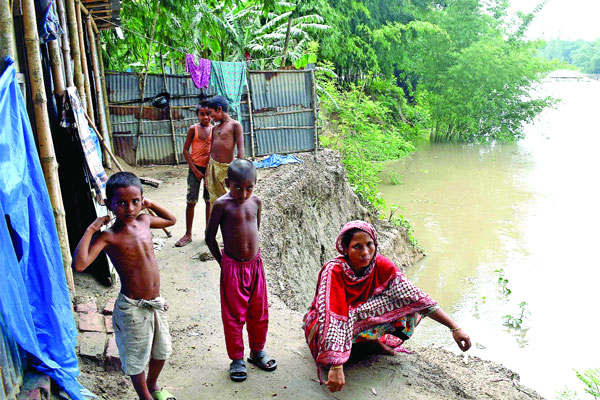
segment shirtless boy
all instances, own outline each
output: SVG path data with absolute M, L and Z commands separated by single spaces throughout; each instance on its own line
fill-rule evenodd
M 206 101 L 201 101 L 196 108 L 197 114 L 200 123 L 189 127 L 186 139 L 183 148 L 183 154 L 188 164 L 189 168 L 187 180 L 186 231 L 184 235 L 176 242 L 175 247 L 181 247 L 187 245 L 192 241 L 192 229 L 195 207 L 198 201 L 200 189 L 203 186 L 203 199 L 205 203 L 205 211 L 206 223 L 207 225 L 210 213 L 210 208 L 209 195 L 206 186 L 202 184 L 202 180 L 205 179 L 206 169 L 210 155 L 212 136 L 212 126 L 210 123 L 210 113 L 207 107 Z
M 211 116 L 217 125 L 213 127 L 211 152 L 206 175 L 206 182 L 209 193 L 211 205 L 218 198 L 227 192 L 225 181 L 229 164 L 234 160 L 234 150 L 237 145 L 237 158 L 244 158 L 244 146 L 242 125 L 228 115 L 229 106 L 227 100 L 221 96 L 216 96 L 208 100 L 207 105 Z
M 256 170 L 252 162 L 244 159 L 236 159 L 230 164 L 225 182 L 230 191 L 214 202 L 206 234 L 206 242 L 211 252 L 221 267 L 220 287 L 222 319 L 224 327 L 226 346 L 229 357 L 232 361 L 230 365 L 230 378 L 237 383 L 247 378 L 247 370 L 243 359 L 244 349 L 242 334 L 243 324 L 247 323 L 250 352 L 249 362 L 266 371 L 274 371 L 277 366 L 275 360 L 269 357 L 263 349 L 265 344 L 268 326 L 268 305 L 264 270 L 259 247 L 259 234 L 261 207 L 261 199 L 253 194 L 256 181 Z M 220 226 L 224 247 L 221 253 L 216 238 L 216 233 Z
M 176 221 L 175 215 L 153 201 L 143 197 L 141 183 L 137 176 L 128 172 L 120 172 L 110 177 L 106 186 L 107 208 L 115 214 L 116 221 L 109 229 L 99 233 L 100 228 L 110 222 L 110 218 L 106 216 L 97 218 L 86 230 L 74 253 L 73 266 L 77 271 L 84 271 L 103 249 L 109 256 L 119 275 L 121 282 L 121 289 L 114 308 L 113 321 L 116 342 L 124 373 L 130 376 L 140 400 L 175 400 L 174 396 L 157 385 L 157 380 L 166 360 L 171 352 L 171 342 L 166 315 L 167 303 L 160 295 L 160 280 L 158 267 L 153 248 L 152 236 L 150 228 L 162 228 L 174 225 Z M 153 210 L 157 216 L 139 213 L 146 208 Z M 145 377 L 145 367 L 149 360 L 148 378 Z

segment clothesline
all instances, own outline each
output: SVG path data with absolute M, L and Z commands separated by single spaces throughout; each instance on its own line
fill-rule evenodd
M 94 18 L 110 24 L 114 26 L 114 27 L 118 27 L 140 37 L 144 38 L 148 40 L 152 40 L 151 38 L 146 36 L 143 34 L 122 26 L 114 23 L 112 21 L 99 17 L 95 16 Z M 168 48 L 178 52 L 184 55 L 188 53 L 187 51 L 175 48 L 169 45 L 154 39 L 153 41 L 162 45 Z M 246 60 L 249 61 L 259 61 L 275 59 L 281 56 L 274 56 L 270 57 Z

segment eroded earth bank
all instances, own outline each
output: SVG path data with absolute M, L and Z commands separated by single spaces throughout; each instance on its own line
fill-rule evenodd
M 410 244 L 405 231 L 382 224 L 361 204 L 350 188 L 338 155 L 330 151 L 320 151 L 317 161 L 312 154 L 300 155 L 305 163 L 285 165 L 273 170 L 260 170 L 256 193 L 264 199 L 261 229 L 261 245 L 270 295 L 270 325 L 266 350 L 277 359 L 278 369 L 271 374 L 249 366 L 248 380 L 242 383 L 232 383 L 228 376 L 229 361 L 226 354 L 220 315 L 219 286 L 219 265 L 209 257 L 202 236 L 205 226 L 203 204 L 197 206 L 193 242 L 186 247 L 176 248 L 173 244 L 183 235 L 187 166 L 127 168 L 139 175 L 155 178 L 163 182 L 158 188 L 144 187 L 145 195 L 172 210 L 179 220 L 170 239 L 161 231 L 155 231 L 157 255 L 161 276 L 161 293 L 171 305 L 168 312 L 174 352 L 167 363 L 159 381 L 180 399 L 261 399 L 272 398 L 297 399 L 376 399 L 541 399 L 537 393 L 520 385 L 517 374 L 495 363 L 431 347 L 414 349 L 408 340 L 405 346 L 415 353 L 394 356 L 367 356 L 345 366 L 347 384 L 342 391 L 332 395 L 316 379 L 316 370 L 301 329 L 302 317 L 314 294 L 317 274 L 323 262 L 335 255 L 334 241 L 341 226 L 351 219 L 364 219 L 375 223 L 381 238 L 380 252 L 403 268 L 408 268 L 424 255 Z M 106 371 L 103 357 L 93 358 L 81 357 L 81 382 L 102 399 L 136 399 L 128 378 L 118 371 Z M 119 292 L 119 281 L 109 288 L 100 285 L 88 275 L 78 274 L 76 280 L 79 297 L 93 296 L 100 308 Z

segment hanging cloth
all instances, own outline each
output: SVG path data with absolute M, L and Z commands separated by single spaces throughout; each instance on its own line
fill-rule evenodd
M 54 0 L 39 0 L 35 2 L 36 10 L 36 15 L 38 23 L 38 32 L 41 43 L 46 43 L 50 41 L 55 40 L 64 33 L 56 16 L 52 7 Z
M 226 98 L 232 108 L 238 115 L 239 120 L 239 107 L 243 90 L 246 84 L 246 64 L 243 62 L 227 62 L 211 61 L 211 69 L 210 82 L 218 94 Z
M 205 59 L 201 58 L 198 65 L 196 65 L 194 60 L 194 56 L 190 54 L 186 54 L 186 71 L 189 73 L 194 84 L 198 89 L 208 88 L 210 79 L 211 71 L 211 64 L 210 60 Z
M 77 130 L 86 163 L 88 175 L 96 193 L 96 198 L 99 204 L 104 204 L 103 200 L 105 197 L 105 189 L 108 178 L 103 166 L 97 142 L 98 140 L 95 133 L 89 126 L 82 107 L 77 91 L 75 87 L 68 87 L 64 93 L 63 102 L 64 106 L 63 117 L 61 124 L 64 127 L 69 127 Z M 69 110 L 72 110 L 72 117 L 75 123 L 69 123 L 70 116 Z

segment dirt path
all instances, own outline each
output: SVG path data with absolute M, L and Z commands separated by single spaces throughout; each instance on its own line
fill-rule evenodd
M 345 368 L 347 383 L 343 391 L 332 395 L 316 381 L 316 369 L 306 345 L 301 327 L 302 314 L 289 309 L 280 299 L 270 295 L 270 324 L 266 350 L 278 361 L 278 369 L 272 374 L 250 367 L 247 381 L 235 384 L 228 379 L 229 360 L 226 354 L 220 315 L 219 284 L 219 267 L 214 260 L 201 261 L 192 257 L 207 250 L 201 237 L 205 227 L 203 203 L 197 206 L 194 228 L 194 241 L 186 247 L 177 248 L 173 245 L 184 234 L 185 226 L 186 166 L 137 168 L 134 172 L 164 181 L 158 189 L 144 186 L 145 195 L 172 210 L 178 218 L 178 224 L 172 228 L 173 237 L 167 239 L 162 231 L 156 231 L 154 236 L 163 239 L 165 245 L 156 253 L 161 275 L 161 294 L 170 303 L 168 314 L 173 344 L 173 352 L 164 369 L 159 382 L 177 396 L 178 400 L 219 398 L 262 399 L 272 398 L 295 399 L 363 399 L 367 398 L 448 399 L 482 398 L 491 399 L 525 399 L 540 398 L 534 392 L 520 386 L 517 375 L 495 364 L 470 357 L 466 365 L 463 357 L 438 349 L 420 349 L 414 354 L 401 354 L 397 356 L 371 356 Z M 81 360 L 81 383 L 103 399 L 132 400 L 136 397 L 128 378 L 119 372 L 106 372 L 92 361 Z M 119 283 L 108 289 L 97 284 L 88 275 L 76 274 L 77 295 L 95 295 L 100 306 L 110 297 L 115 297 L 119 289 Z M 261 171 L 259 186 L 270 173 Z

